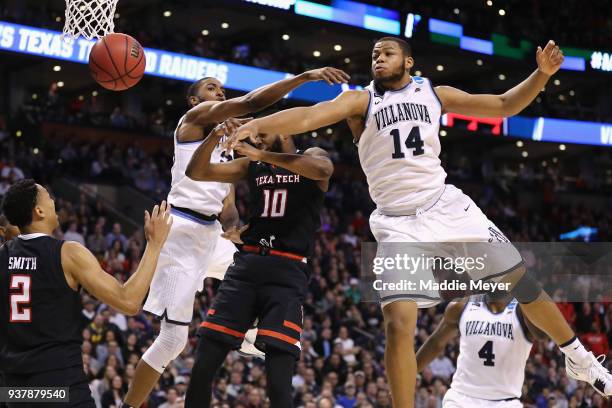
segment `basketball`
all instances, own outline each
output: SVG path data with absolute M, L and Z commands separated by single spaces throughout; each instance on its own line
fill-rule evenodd
M 132 87 L 138 83 L 144 74 L 146 63 L 144 51 L 141 45 L 131 36 L 121 33 L 111 33 L 98 40 L 91 50 L 89 57 L 89 66 L 92 77 L 98 84 L 107 89 L 117 91 L 125 90 Z

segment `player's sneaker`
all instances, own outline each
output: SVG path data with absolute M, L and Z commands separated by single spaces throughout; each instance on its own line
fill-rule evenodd
M 580 364 L 576 363 L 567 356 L 565 360 L 567 374 L 572 378 L 589 383 L 599 394 L 606 397 L 612 395 L 612 375 L 602 364 L 605 359 L 605 355 L 601 355 L 597 358 L 591 353 L 589 353 L 589 357 Z
M 245 357 L 255 357 L 260 358 L 265 360 L 265 353 L 255 347 L 255 342 L 257 334 L 257 328 L 249 329 L 245 335 L 241 348 L 238 351 L 239 354 Z

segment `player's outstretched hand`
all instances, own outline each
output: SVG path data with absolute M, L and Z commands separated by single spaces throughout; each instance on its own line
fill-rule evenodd
M 257 161 L 261 160 L 262 151 L 247 143 L 243 142 L 238 142 L 233 146 L 233 150 L 243 156 L 248 157 L 252 161 Z
M 161 248 L 166 240 L 172 224 L 172 219 L 170 216 L 170 211 L 171 207 L 165 200 L 159 205 L 155 205 L 151 213 L 145 210 L 145 224 L 144 228 L 147 241 L 150 244 Z
M 304 74 L 309 81 L 318 81 L 322 80 L 326 81 L 329 85 L 347 83 L 350 79 L 350 75 L 343 71 L 339 69 L 331 67 L 325 67 L 304 72 Z
M 240 237 L 242 233 L 248 229 L 249 225 L 248 224 L 239 228 L 235 226 L 232 227 L 226 231 L 221 234 L 222 237 L 231 241 L 236 244 L 243 244 L 243 242 Z
M 234 149 L 239 142 L 248 138 L 254 143 L 256 143 L 259 132 L 258 126 L 254 122 L 250 122 L 240 126 L 225 143 L 224 148 L 229 149 Z
M 553 75 L 559 70 L 562 63 L 563 63 L 564 57 L 562 50 L 557 46 L 553 40 L 549 40 L 549 41 L 543 50 L 539 45 L 536 52 L 536 58 L 539 70 L 545 74 L 549 75 Z

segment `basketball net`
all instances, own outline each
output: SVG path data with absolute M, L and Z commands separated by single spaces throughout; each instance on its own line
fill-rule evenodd
M 76 38 L 82 36 L 88 39 L 100 38 L 109 33 L 114 32 L 114 18 L 116 7 L 118 0 L 66 0 L 65 23 L 63 33 L 64 37 Z

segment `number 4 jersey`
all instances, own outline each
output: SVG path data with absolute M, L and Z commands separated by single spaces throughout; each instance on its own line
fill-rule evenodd
M 533 344 L 525 336 L 526 328 L 524 323 L 519 314 L 517 300 L 511 301 L 502 312 L 495 314 L 489 309 L 482 296 L 477 296 L 469 299 L 460 318 L 459 324 L 460 334 L 460 347 L 457 365 L 457 370 L 452 379 L 451 389 L 474 398 L 489 400 L 501 400 L 521 397 L 525 373 L 525 366 Z
M 61 262 L 61 249 L 64 242 L 43 234 L 26 234 L 9 241 L 0 248 L 0 371 L 13 374 L 26 374 L 82 365 L 81 346 L 82 340 L 80 328 L 82 307 L 79 294 L 67 285 Z
M 418 207 L 430 201 L 436 194 L 440 194 L 445 182 L 446 174 L 438 157 L 440 153 L 439 128 L 441 109 L 441 104 L 428 79 L 414 75 L 411 82 L 401 89 L 380 94 L 372 83 L 366 88 L 371 95 L 365 121 L 365 127 L 358 142 L 358 149 L 360 161 L 368 182 L 370 194 L 378 209 L 389 215 L 406 215 Z
M 242 235 L 242 239 L 246 244 L 263 246 L 297 254 L 307 257 L 312 255 L 315 234 L 320 225 L 320 212 L 323 204 L 324 194 L 317 182 L 280 167 L 262 162 L 250 161 L 248 169 L 248 181 L 250 193 L 249 211 L 250 211 L 249 227 Z

